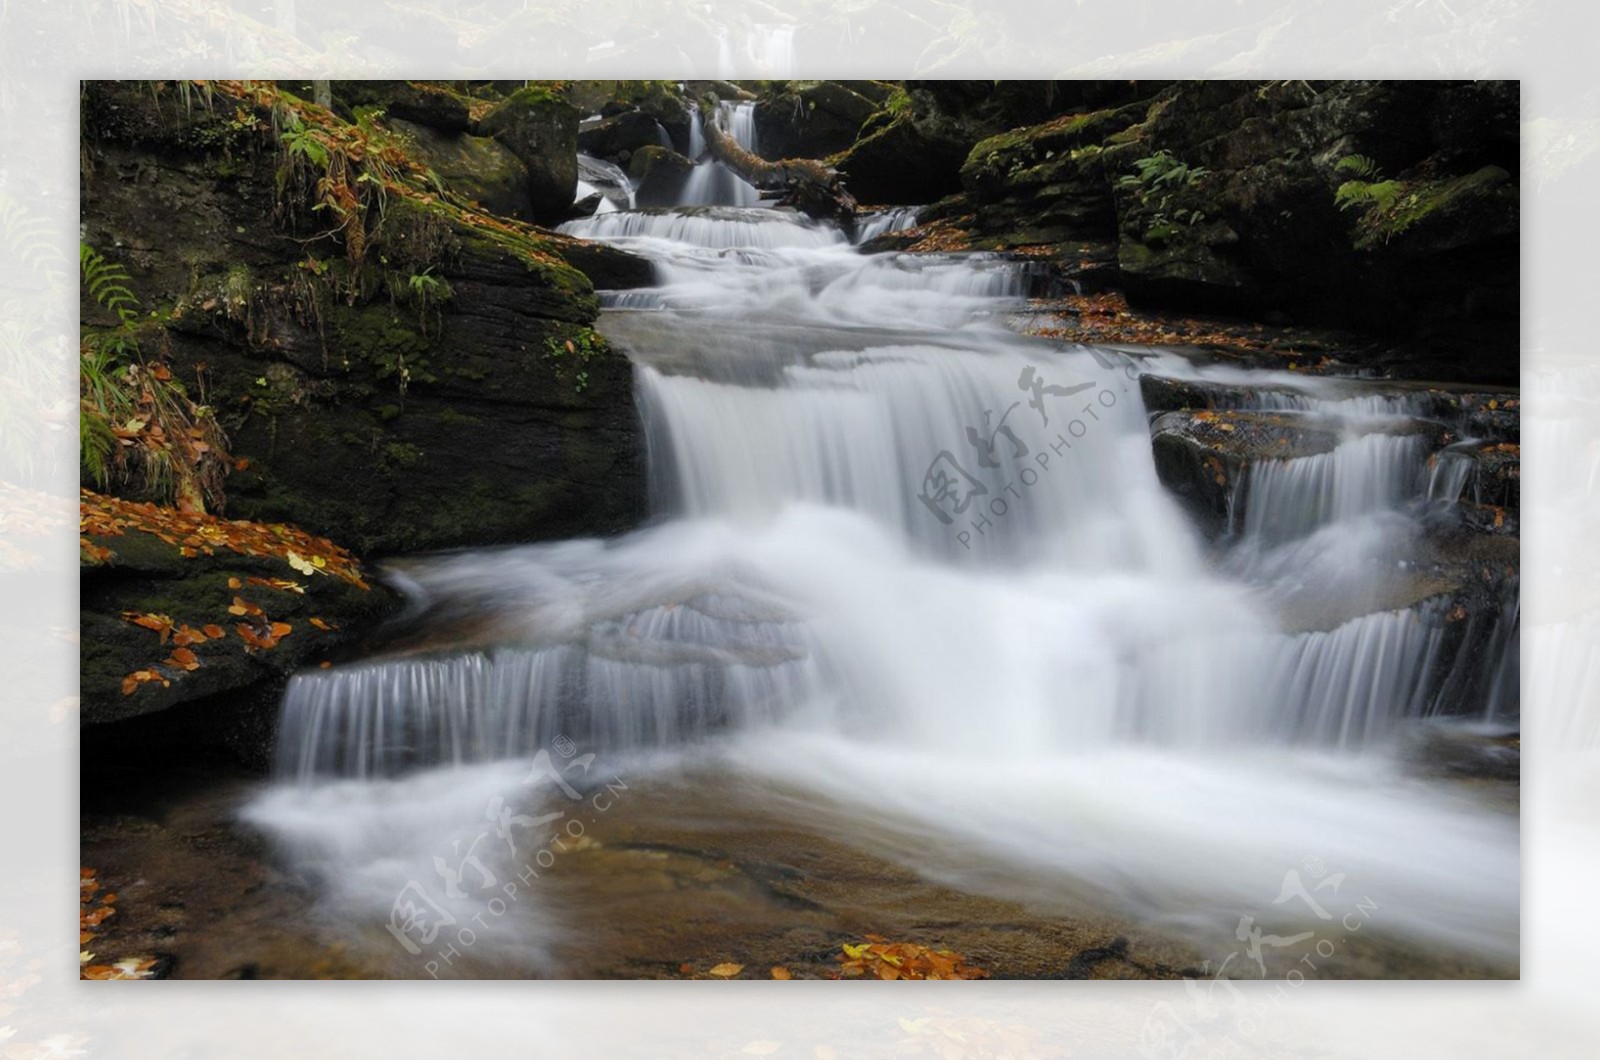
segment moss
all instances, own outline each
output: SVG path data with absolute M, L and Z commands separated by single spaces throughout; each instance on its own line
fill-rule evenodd
M 1360 249 L 1367 249 L 1390 240 L 1432 217 L 1457 208 L 1491 192 L 1510 181 L 1510 173 L 1498 166 L 1491 165 L 1462 176 L 1412 185 L 1396 196 L 1390 208 L 1368 210 L 1359 223 L 1355 244 Z
M 479 417 L 463 413 L 451 407 L 446 406 L 438 413 L 437 420 L 440 424 L 446 426 L 473 427 L 480 426 L 483 422 Z
M 382 470 L 393 472 L 414 468 L 423 462 L 424 454 L 420 448 L 412 444 L 401 442 L 390 442 L 382 447 L 379 453 L 379 465 Z
M 368 364 L 377 380 L 394 380 L 402 395 L 411 385 L 438 381 L 431 371 L 430 342 L 418 332 L 416 322 L 395 312 L 393 308 L 385 304 L 330 307 L 327 321 L 331 348 L 343 356 L 345 368 L 352 369 L 359 363 Z

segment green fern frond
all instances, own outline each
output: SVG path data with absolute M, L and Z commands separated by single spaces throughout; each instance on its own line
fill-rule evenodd
M 128 285 L 132 278 L 121 265 L 109 261 L 87 244 L 83 242 L 80 246 L 80 270 L 84 287 L 97 304 L 116 314 L 122 325 L 129 325 L 137 317 L 140 303 Z
M 1341 158 L 1334 164 L 1335 173 L 1346 173 L 1356 180 L 1367 180 L 1378 174 L 1378 165 L 1374 159 L 1360 154 L 1351 154 Z

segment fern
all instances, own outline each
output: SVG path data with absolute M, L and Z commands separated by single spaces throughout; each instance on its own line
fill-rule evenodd
M 80 271 L 84 288 L 98 305 L 116 314 L 123 327 L 130 327 L 138 315 L 140 302 L 127 285 L 131 278 L 123 267 L 106 259 L 86 243 L 80 243 Z
M 1365 181 L 1378 175 L 1379 169 L 1378 164 L 1371 157 L 1358 154 L 1351 154 L 1340 158 L 1334 165 L 1335 172 L 1349 174 L 1354 180 Z
M 1335 193 L 1335 204 L 1342 210 L 1362 207 L 1375 206 L 1381 211 L 1387 211 L 1394 205 L 1403 189 L 1401 182 L 1392 179 L 1374 183 L 1358 180 L 1353 180 L 1342 183 Z

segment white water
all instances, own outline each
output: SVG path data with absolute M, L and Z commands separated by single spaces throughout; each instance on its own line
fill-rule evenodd
M 727 166 L 706 154 L 702 120 L 697 109 L 692 108 L 690 142 L 691 152 L 696 164 L 686 180 L 680 195 L 682 206 L 756 206 L 760 200 L 760 192 Z M 755 103 L 721 102 L 716 119 L 718 126 L 731 135 L 739 145 L 752 152 L 757 151 L 754 118 Z
M 1321 925 L 1304 906 L 1274 902 L 1286 873 L 1314 857 L 1345 879 L 1330 907 L 1373 901 L 1371 933 L 1514 963 L 1518 920 L 1517 820 L 1465 789 L 1409 776 L 1394 750 L 1401 721 L 1451 709 L 1452 681 L 1476 680 L 1485 660 L 1451 660 L 1438 616 L 1423 609 L 1372 612 L 1319 632 L 1284 633 L 1268 604 L 1277 586 L 1316 596 L 1383 568 L 1419 531 L 1408 506 L 1429 488 L 1418 439 L 1352 430 L 1332 454 L 1253 469 L 1235 564 L 1215 562 L 1155 475 L 1136 371 L 1197 374 L 1182 358 L 1154 351 L 1146 361 L 1020 339 L 992 322 L 1027 286 L 1023 270 L 999 259 L 860 257 L 837 232 L 770 209 L 600 215 L 565 228 L 651 255 L 659 286 L 615 300 L 600 328 L 634 358 L 659 523 L 616 542 L 577 541 L 417 560 L 404 571 L 417 608 L 475 617 L 457 646 L 305 673 L 290 683 L 281 735 L 285 783 L 250 811 L 296 855 L 324 866 L 335 907 L 386 918 L 395 888 L 427 869 L 429 852 L 473 830 L 497 762 L 527 759 L 562 736 L 604 760 L 738 775 L 778 812 L 958 886 L 1055 908 L 1079 903 L 1187 933 L 1225 958 L 1241 915 L 1280 933 Z M 558 914 L 501 923 L 495 958 L 536 968 Z M 1514 600 L 1491 633 L 1495 711 L 1515 716 Z M 1264 383 L 1296 387 L 1316 412 L 1399 414 L 1288 373 L 1259 373 Z M 1076 392 L 1043 391 L 1034 409 L 1028 380 Z M 458 827 L 441 821 L 443 804 L 467 815 Z

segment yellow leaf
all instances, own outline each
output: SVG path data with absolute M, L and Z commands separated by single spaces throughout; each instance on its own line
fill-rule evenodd
M 771 978 L 775 980 L 791 980 L 792 976 L 787 968 L 782 966 L 774 966 L 770 971 Z
M 710 975 L 726 978 L 738 975 L 744 969 L 744 965 L 736 963 L 726 962 L 717 965 L 708 970 Z
M 856 945 L 852 945 L 847 943 L 841 947 L 847 956 L 853 959 L 860 959 L 865 956 L 870 946 L 870 943 L 864 943 Z
M 315 567 L 293 551 L 289 551 L 286 555 L 286 559 L 293 570 L 306 575 L 312 575 L 318 572 Z

